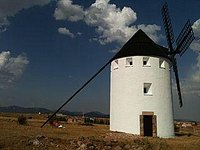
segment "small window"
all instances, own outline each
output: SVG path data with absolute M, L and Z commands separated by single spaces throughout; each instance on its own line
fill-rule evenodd
M 143 66 L 150 66 L 150 64 L 149 57 L 143 57 Z
M 113 69 L 118 69 L 119 65 L 118 64 L 118 60 L 115 60 L 113 65 Z
M 132 66 L 133 64 L 133 62 L 132 58 L 126 58 L 126 66 Z
M 159 67 L 165 69 L 166 65 L 165 67 L 166 64 L 164 63 L 166 63 L 164 59 L 160 58 L 159 61 Z
M 152 83 L 144 83 L 143 90 L 144 95 L 152 95 Z

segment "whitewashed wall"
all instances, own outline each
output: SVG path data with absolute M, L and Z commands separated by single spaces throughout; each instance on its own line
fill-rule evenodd
M 166 62 L 166 68 L 162 70 L 159 66 L 159 58 L 154 57 L 150 57 L 150 67 L 143 67 L 143 56 L 133 56 L 133 66 L 126 66 L 126 58 L 118 58 L 118 69 L 114 69 L 114 60 L 111 64 L 110 102 L 110 130 L 135 134 L 140 134 L 140 123 L 139 116 L 142 115 L 142 111 L 149 111 L 153 112 L 157 117 L 157 137 L 173 137 L 174 135 L 173 115 L 172 106 L 171 86 L 170 77 L 170 67 L 168 62 Z M 143 89 L 143 83 L 152 83 L 152 96 L 144 96 Z

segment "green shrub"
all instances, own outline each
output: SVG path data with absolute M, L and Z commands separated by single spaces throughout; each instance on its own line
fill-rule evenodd
M 21 115 L 20 115 L 17 120 L 18 124 L 22 125 L 26 125 L 27 123 L 27 118 L 25 116 Z
M 65 117 L 56 117 L 57 119 L 57 121 L 67 121 Z
M 57 120 L 55 116 L 54 116 L 49 120 L 49 124 L 52 124 L 50 125 L 54 124 L 52 123 L 56 121 L 57 123 Z M 48 118 L 49 118 L 49 117 L 48 116 Z

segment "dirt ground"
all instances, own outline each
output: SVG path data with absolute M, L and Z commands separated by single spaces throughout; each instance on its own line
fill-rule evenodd
M 28 125 L 19 125 L 16 120 L 20 114 L 6 114 L 0 113 L 0 149 L 5 150 L 41 150 L 91 150 L 95 149 L 100 150 L 108 150 L 106 149 L 115 150 L 120 150 L 124 149 L 131 150 L 167 150 L 200 150 L 200 135 L 190 135 L 181 136 L 169 139 L 136 136 L 129 134 L 120 133 L 114 132 L 109 132 L 109 126 L 105 125 L 96 125 L 90 126 L 74 124 L 68 124 L 65 122 L 61 122 L 64 128 L 56 128 L 52 127 L 48 124 L 42 128 L 39 127 L 43 124 L 46 119 L 46 115 L 40 115 L 26 114 L 26 117 L 32 119 L 28 119 Z

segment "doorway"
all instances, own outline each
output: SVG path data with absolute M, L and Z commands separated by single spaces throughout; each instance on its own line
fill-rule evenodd
M 154 115 L 154 112 L 142 112 L 142 115 L 140 115 L 140 135 L 143 136 L 151 136 L 156 137 L 157 135 L 157 122 L 156 115 Z
M 144 125 L 144 136 L 153 136 L 153 130 L 152 117 L 153 119 L 152 115 L 144 115 L 143 119 Z

